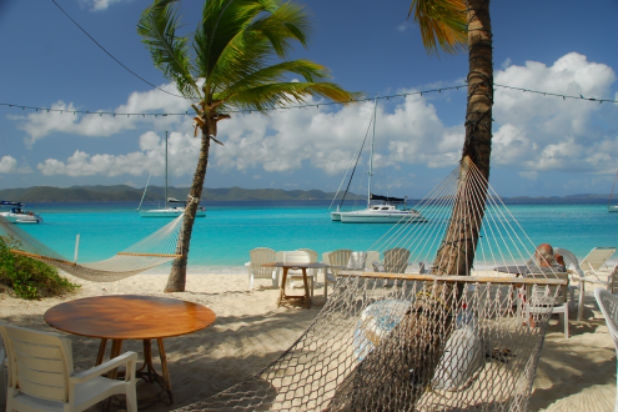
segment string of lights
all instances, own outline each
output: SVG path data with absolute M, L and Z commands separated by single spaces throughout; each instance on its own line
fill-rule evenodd
M 149 112 L 137 113 L 133 112 L 99 111 L 82 110 L 52 107 L 42 107 L 0 102 L 0 107 L 11 109 L 33 112 L 42 112 L 89 116 L 133 117 L 152 118 L 175 116 L 194 116 L 194 113 L 189 111 L 173 113 Z M 545 96 L 562 98 L 564 100 L 570 99 L 579 100 L 590 102 L 602 103 L 618 104 L 618 100 L 612 99 L 570 95 L 556 93 L 536 90 L 500 84 L 494 84 L 494 86 L 524 93 L 531 93 Z M 439 93 L 455 90 L 457 91 L 467 88 L 465 84 L 429 89 L 389 95 L 382 95 L 378 96 L 355 99 L 349 103 L 359 103 L 377 100 L 388 100 L 396 98 L 403 98 L 413 95 L 423 95 Z M 317 110 L 321 107 L 339 105 L 345 104 L 338 102 L 321 102 L 319 103 L 312 103 L 282 106 L 275 108 L 262 110 L 252 109 L 246 109 L 230 110 L 229 113 L 249 113 L 254 112 L 312 108 Z
M 534 90 L 525 88 L 506 85 L 494 83 L 494 87 L 499 87 L 507 89 L 529 93 L 537 94 L 545 96 L 559 97 L 565 100 L 569 99 L 582 100 L 593 102 L 604 103 L 610 103 L 614 104 L 618 103 L 618 100 L 614 99 L 610 99 L 590 97 L 586 97 L 582 95 L 567 95 L 556 93 L 551 92 Z

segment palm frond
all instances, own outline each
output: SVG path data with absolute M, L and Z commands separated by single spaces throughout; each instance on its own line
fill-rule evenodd
M 241 78 L 235 83 L 231 83 L 224 87 L 223 98 L 240 92 L 244 89 L 251 88 L 268 83 L 276 82 L 288 75 L 301 75 L 305 82 L 313 82 L 330 77 L 325 67 L 316 63 L 306 60 L 302 60 L 285 61 L 270 66 L 264 67 Z
M 196 38 L 196 52 L 203 77 L 207 79 L 207 90 L 221 90 L 222 85 L 234 84 L 272 62 L 278 57 L 283 58 L 290 48 L 292 40 L 306 45 L 306 32 L 309 26 L 302 9 L 288 3 L 281 4 L 280 0 L 233 0 L 226 9 L 218 11 L 224 14 L 216 22 L 220 27 L 216 33 L 219 37 L 217 42 L 208 40 L 208 34 L 214 30 L 203 30 Z M 235 18 L 226 18 L 225 14 L 232 14 Z M 208 61 L 216 56 L 216 61 Z M 203 14 L 213 13 L 211 8 L 208 13 Z M 209 16 L 208 21 L 214 20 Z
M 204 3 L 200 28 L 196 33 L 194 40 L 194 49 L 199 72 L 202 77 L 209 78 L 212 72 L 217 65 L 223 52 L 235 38 L 242 34 L 248 25 L 261 13 L 265 12 L 273 6 L 273 0 L 264 1 L 248 0 L 209 0 Z
M 254 33 L 268 39 L 273 49 L 279 57 L 284 57 L 290 47 L 290 40 L 298 41 L 304 46 L 306 46 L 306 35 L 310 26 L 301 8 L 291 3 L 284 3 L 270 14 L 256 20 L 247 28 L 246 33 Z
M 451 53 L 456 52 L 467 45 L 467 34 L 466 7 L 465 0 L 413 0 L 408 15 L 414 14 L 414 19 L 419 25 L 424 46 L 430 52 L 438 50 L 438 45 L 447 52 Z
M 172 5 L 176 0 L 155 0 L 152 6 L 144 10 L 139 20 L 137 31 L 142 36 L 142 40 L 148 47 L 156 67 L 160 68 L 166 77 L 176 82 L 179 91 L 186 96 L 194 96 L 199 90 L 191 73 L 192 67 L 187 54 L 187 38 L 176 35 L 178 19 Z
M 259 85 L 254 87 L 246 88 L 233 95 L 226 97 L 226 104 L 243 109 L 253 109 L 261 111 L 296 102 L 303 102 L 308 96 L 323 96 L 335 101 L 344 103 L 349 102 L 360 95 L 348 92 L 344 90 L 336 84 L 329 82 L 278 82 Z

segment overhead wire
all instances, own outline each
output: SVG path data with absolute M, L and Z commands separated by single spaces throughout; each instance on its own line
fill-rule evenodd
M 189 111 L 173 113 L 145 113 L 102 111 L 64 109 L 0 102 L 0 106 L 36 112 L 49 112 L 78 115 L 89 115 L 131 117 L 144 117 L 191 116 Z M 71 22 L 99 48 L 126 71 L 149 86 L 166 94 L 176 97 L 187 98 L 181 95 L 169 92 L 154 84 L 137 73 L 116 57 L 70 15 L 65 9 L 60 6 L 56 0 L 50 0 Z M 499 87 L 511 90 L 537 94 L 547 96 L 560 97 L 564 100 L 569 99 L 583 100 L 592 102 L 618 104 L 618 100 L 592 97 L 569 95 L 495 83 L 493 87 Z M 427 94 L 452 90 L 459 90 L 466 87 L 466 83 L 458 85 L 396 94 L 354 99 L 347 103 L 358 103 L 378 100 Z M 323 106 L 331 106 L 345 104 L 340 102 L 321 102 L 295 105 L 289 105 L 268 109 L 246 109 L 228 110 L 227 113 L 246 113 L 308 108 L 319 108 Z
M 154 84 L 143 77 L 130 68 L 120 60 L 116 57 L 106 48 L 92 35 L 82 26 L 58 4 L 56 0 L 49 0 L 79 29 L 83 33 L 100 49 L 106 54 L 115 62 L 132 75 L 151 87 L 152 87 L 162 92 L 172 96 L 185 98 L 184 96 L 177 94 L 169 92 L 165 90 Z

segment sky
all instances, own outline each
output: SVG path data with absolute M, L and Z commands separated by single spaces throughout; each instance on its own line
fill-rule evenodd
M 124 184 L 142 188 L 151 174 L 151 184 L 163 185 L 165 135 L 168 131 L 169 183 L 174 186 L 190 186 L 197 159 L 200 139 L 194 139 L 190 102 L 175 95 L 175 86 L 153 65 L 151 56 L 135 30 L 140 14 L 152 2 L 135 0 L 0 0 L 0 189 L 46 185 L 59 187 Z M 218 135 L 224 146 L 212 145 L 205 188 L 227 187 L 337 190 L 367 133 L 377 100 L 373 191 L 396 196 L 421 198 L 458 166 L 465 132 L 467 54 L 428 53 L 423 47 L 417 24 L 407 17 L 410 1 L 310 0 L 297 2 L 305 7 L 312 26 L 307 47 L 296 46 L 288 57 L 310 59 L 328 68 L 333 81 L 349 91 L 360 92 L 369 100 L 344 106 L 330 105 L 323 99 L 308 99 L 302 107 L 274 110 L 265 114 L 233 112 L 231 119 L 220 121 Z M 490 183 L 501 196 L 558 196 L 587 193 L 609 195 L 618 167 L 618 2 L 614 0 L 583 2 L 576 0 L 492 0 L 491 9 L 495 89 Z M 181 33 L 190 36 L 197 25 L 203 1 L 180 1 Z M 361 172 L 352 189 L 360 194 L 366 190 L 366 179 Z

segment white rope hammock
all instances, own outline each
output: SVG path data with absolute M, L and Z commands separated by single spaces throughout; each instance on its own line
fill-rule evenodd
M 77 277 L 93 281 L 112 281 L 131 276 L 175 259 L 180 256 L 176 253 L 177 242 L 181 224 L 184 214 L 183 214 L 150 235 L 113 256 L 101 261 L 86 263 L 79 263 L 72 261 L 56 252 L 24 231 L 0 217 L 0 236 L 9 247 L 12 253 L 32 258 L 54 266 Z
M 340 271 L 332 292 L 313 323 L 293 345 L 260 373 L 208 398 L 177 408 L 175 412 L 210 411 L 214 412 L 293 411 L 359 412 L 390 411 L 525 411 L 552 307 L 566 290 L 567 281 L 558 268 L 535 256 L 536 247 L 471 162 L 453 172 L 414 208 L 426 219 L 397 223 L 369 249 L 384 255 L 382 268 L 400 273 Z M 477 260 L 468 261 L 472 250 Z M 481 274 L 472 271 L 480 268 L 487 270 Z

